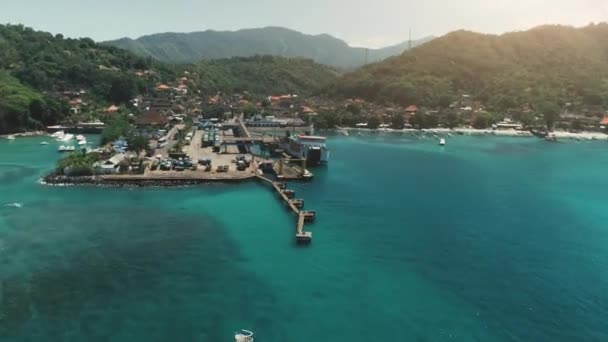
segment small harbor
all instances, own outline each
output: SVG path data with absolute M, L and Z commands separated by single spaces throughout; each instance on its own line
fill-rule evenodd
M 315 220 L 316 212 L 304 210 L 304 199 L 295 198 L 295 191 L 287 189 L 286 181 L 312 181 L 314 174 L 306 167 L 325 164 L 330 156 L 323 137 L 304 134 L 283 137 L 269 134 L 251 134 L 241 118 L 237 117 L 224 122 L 203 121 L 193 125 L 176 124 L 170 128 L 154 129 L 147 142 L 150 148 L 145 157 L 140 153 L 135 153 L 132 141 L 120 139 L 95 149 L 85 146 L 71 146 L 74 135 L 57 130 L 52 136 L 59 144 L 58 152 L 68 152 L 65 159 L 68 163 L 74 158 L 79 168 L 67 166 L 44 177 L 41 182 L 46 185 L 78 185 L 124 187 L 171 187 L 190 186 L 213 183 L 237 183 L 260 181 L 277 193 L 278 197 L 295 217 L 295 243 L 307 245 L 312 242 L 312 233 L 304 227 Z M 92 171 L 81 173 L 80 164 L 93 156 L 97 159 L 91 166 Z M 78 135 L 75 140 L 79 143 L 87 140 L 84 136 Z

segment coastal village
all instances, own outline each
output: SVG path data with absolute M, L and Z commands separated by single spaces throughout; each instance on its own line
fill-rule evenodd
M 305 224 L 315 218 L 316 212 L 304 210 L 304 200 L 295 198 L 295 193 L 287 188 L 286 181 L 311 181 L 314 177 L 314 168 L 329 163 L 330 150 L 323 136 L 315 135 L 315 129 L 333 129 L 347 136 L 349 130 L 368 131 L 426 132 L 438 138 L 440 146 L 446 144 L 445 137 L 454 134 L 484 134 L 518 136 L 539 136 L 553 142 L 563 138 L 584 139 L 607 139 L 608 115 L 600 112 L 560 113 L 549 119 L 545 113 L 540 115 L 529 105 L 514 113 L 490 114 L 480 102 L 465 94 L 441 108 L 423 108 L 414 104 L 385 106 L 356 99 L 334 100 L 315 96 L 303 97 L 296 94 L 269 94 L 262 96 L 246 92 L 205 95 L 193 87 L 188 71 L 172 82 L 158 83 L 151 92 L 133 97 L 125 107 L 112 104 L 102 108 L 91 107 L 93 102 L 84 89 L 55 94 L 70 104 L 69 114 L 61 125 L 47 126 L 47 130 L 60 144 L 57 152 L 70 153 L 59 162 L 56 170 L 43 180 L 48 184 L 75 184 L 153 186 L 174 186 L 214 182 L 239 182 L 258 179 L 271 187 L 296 217 L 296 241 L 306 243 L 311 242 L 312 234 L 304 230 Z M 101 146 L 90 146 L 84 136 L 89 133 L 101 134 Z M 153 77 L 154 71 L 137 71 L 135 76 L 143 78 Z M 550 132 L 545 128 L 554 126 L 562 130 Z
M 62 176 L 103 176 L 105 180 L 166 179 L 215 180 L 243 180 L 269 173 L 278 180 L 309 180 L 315 175 L 309 168 L 328 162 L 330 152 L 323 137 L 313 135 L 315 129 L 336 129 L 339 133 L 348 134 L 348 130 L 428 131 L 434 134 L 485 134 L 523 136 L 537 135 L 551 141 L 561 138 L 586 139 L 606 139 L 607 113 L 588 111 L 578 115 L 573 112 L 558 113 L 549 119 L 546 113 L 540 115 L 530 106 L 525 106 L 519 111 L 499 115 L 488 113 L 482 103 L 465 94 L 451 102 L 446 101 L 444 108 L 423 108 L 414 104 L 385 106 L 358 99 L 333 100 L 316 96 L 302 97 L 297 94 L 269 94 L 262 96 L 246 92 L 229 94 L 220 92 L 210 95 L 204 95 L 192 85 L 190 72 L 186 72 L 172 82 L 157 83 L 152 92 L 138 95 L 131 99 L 128 106 L 109 105 L 102 108 L 91 108 L 91 101 L 85 90 L 66 91 L 58 95 L 70 104 L 70 114 L 63 124 L 47 127 L 48 131 L 59 135 L 57 139 L 68 142 L 73 134 L 102 133 L 102 147 L 90 150 L 86 162 L 68 159 L 58 171 Z M 135 76 L 144 79 L 154 77 L 154 70 L 136 71 Z M 59 152 L 72 152 L 75 148 L 61 145 Z M 550 133 L 545 127 L 555 127 L 561 129 Z M 70 167 L 70 163 L 87 166 L 78 168 Z M 79 138 L 80 147 L 87 147 Z

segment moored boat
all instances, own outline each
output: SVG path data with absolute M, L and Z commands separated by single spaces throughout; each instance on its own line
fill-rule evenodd
M 65 132 L 63 131 L 58 131 L 56 132 L 52 134 L 51 133 L 51 137 L 55 138 L 59 138 L 64 136 L 65 134 Z
M 446 140 L 443 138 L 441 138 L 439 142 L 440 147 L 441 146 L 445 146 L 446 144 Z
M 253 335 L 255 334 L 252 332 L 244 329 L 236 333 L 235 334 L 235 338 L 236 342 L 253 342 L 254 340 Z
M 290 136 L 282 142 L 281 147 L 286 152 L 293 157 L 306 160 L 307 165 L 312 166 L 326 164 L 329 159 L 329 151 L 326 145 L 326 138 L 319 136 L 299 135 L 297 136 Z

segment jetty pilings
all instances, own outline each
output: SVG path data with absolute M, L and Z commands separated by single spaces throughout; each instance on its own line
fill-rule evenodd
M 303 211 L 304 201 L 300 199 L 293 199 L 295 192 L 286 188 L 286 184 L 283 182 L 276 182 L 262 176 L 258 175 L 258 179 L 262 180 L 272 186 L 279 196 L 280 198 L 293 213 L 297 216 L 295 237 L 298 244 L 309 244 L 312 240 L 312 233 L 304 230 L 305 224 L 314 221 L 316 215 L 315 211 Z

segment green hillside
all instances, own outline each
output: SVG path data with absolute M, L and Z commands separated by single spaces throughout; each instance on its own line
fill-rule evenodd
M 173 70 L 153 60 L 139 57 L 129 52 L 112 47 L 101 46 L 89 39 L 66 39 L 62 36 L 38 31 L 19 25 L 0 25 L 0 133 L 26 129 L 38 129 L 61 120 L 68 115 L 69 107 L 63 94 L 83 90 L 91 97 L 92 101 L 102 103 L 111 102 L 119 104 L 128 101 L 130 97 L 153 87 L 154 82 L 141 80 L 134 75 L 135 70 L 156 68 L 158 81 L 172 78 Z
M 169 63 L 192 63 L 205 60 L 221 59 L 235 57 L 249 57 L 257 55 L 265 55 L 311 59 L 318 63 L 340 68 L 354 68 L 363 65 L 366 60 L 366 52 L 368 62 L 376 62 L 401 53 L 408 48 L 408 42 L 382 49 L 367 49 L 351 47 L 343 41 L 328 35 L 308 35 L 288 29 L 275 27 L 257 29 L 248 29 L 236 31 L 210 31 L 187 33 L 162 33 L 142 37 L 135 40 L 127 38 L 106 42 L 105 44 L 129 50 L 141 56 L 150 57 Z M 421 40 L 413 41 L 412 47 L 432 39 L 426 38 Z
M 457 96 L 468 94 L 480 101 L 499 110 L 518 108 L 528 103 L 551 102 L 561 106 L 569 105 L 600 110 L 608 103 L 608 24 L 599 24 L 577 29 L 563 26 L 543 26 L 527 31 L 510 33 L 498 36 L 462 31 L 454 32 L 420 46 L 407 53 L 376 64 L 370 65 L 345 76 L 332 90 L 336 94 L 353 97 L 361 97 L 371 101 L 397 103 L 406 105 L 414 103 L 429 106 L 444 106 Z
M 247 91 L 254 94 L 268 94 L 291 93 L 307 95 L 318 91 L 337 79 L 338 73 L 333 69 L 313 62 L 307 59 L 292 59 L 270 56 L 257 56 L 253 57 L 240 57 L 211 61 L 206 61 L 196 64 L 195 70 L 197 74 L 196 82 L 201 90 L 208 94 L 219 90 L 229 92 L 240 92 Z
M 337 79 L 336 71 L 308 60 L 266 57 L 237 58 L 200 63 L 195 65 L 170 65 L 148 58 L 140 57 L 128 51 L 96 43 L 90 39 L 66 39 L 62 36 L 33 30 L 21 25 L 0 25 L 0 133 L 12 132 L 27 129 L 36 129 L 59 122 L 68 116 L 69 108 L 67 103 L 73 95 L 82 92 L 86 95 L 89 110 L 96 111 L 111 104 L 127 104 L 134 96 L 151 94 L 158 83 L 173 83 L 187 71 L 191 73 L 190 88 L 193 94 L 207 95 L 219 92 L 247 91 L 254 94 L 264 95 L 287 92 L 306 94 L 315 92 Z

